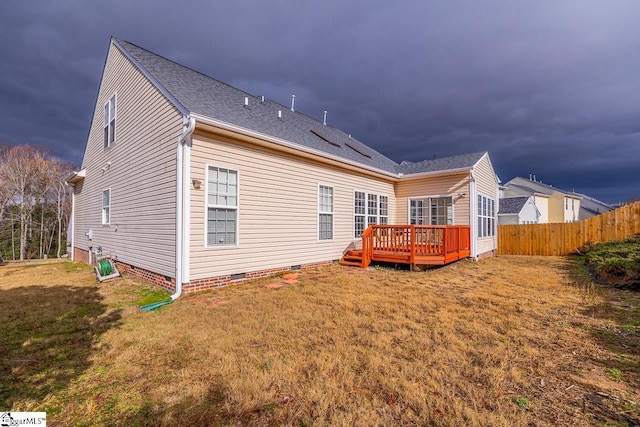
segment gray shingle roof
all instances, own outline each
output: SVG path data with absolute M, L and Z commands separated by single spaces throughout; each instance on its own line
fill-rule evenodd
M 520 212 L 526 203 L 529 197 L 514 197 L 510 198 L 504 198 L 500 199 L 499 204 L 499 210 L 498 214 L 516 214 Z
M 476 153 L 472 153 L 434 159 L 426 160 L 419 162 L 403 162 L 396 167 L 396 173 L 409 174 L 442 171 L 456 169 L 462 169 L 466 168 L 471 169 L 487 152 L 478 152 Z
M 445 171 L 450 169 L 471 168 L 486 152 L 475 153 L 423 161 L 414 163 L 404 162 L 400 165 L 361 142 L 339 130 L 273 101 L 250 94 L 158 55 L 129 42 L 113 37 L 113 42 L 124 51 L 177 107 L 186 114 L 193 113 L 239 127 L 283 140 L 372 168 L 396 174 L 406 175 L 415 173 Z M 245 97 L 249 98 L 248 106 L 245 106 Z
M 126 41 L 115 38 L 113 39 L 149 74 L 187 111 L 297 144 L 374 168 L 394 173 L 397 163 L 339 130 L 275 102 L 250 94 L 162 57 Z M 249 105 L 245 108 L 245 97 L 249 97 Z M 277 118 L 280 110 L 283 118 Z M 316 134 L 323 135 L 324 139 Z

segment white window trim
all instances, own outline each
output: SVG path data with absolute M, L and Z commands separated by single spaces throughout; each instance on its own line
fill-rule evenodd
M 443 194 L 441 195 L 431 195 L 411 197 L 407 197 L 407 224 L 411 225 L 410 224 L 411 218 L 411 201 L 414 200 L 451 197 L 452 219 L 452 224 L 450 225 L 455 225 L 455 205 L 456 205 L 455 201 L 456 199 L 453 194 Z M 427 207 L 428 213 L 427 218 L 429 223 L 431 222 L 431 213 L 429 207 Z M 430 225 L 432 224 L 424 224 L 426 225 Z
M 241 183 L 240 170 L 233 167 L 223 165 L 206 163 L 204 171 L 205 172 L 204 201 L 204 232 L 203 239 L 204 248 L 208 250 L 226 250 L 238 248 L 240 244 L 240 187 Z M 209 206 L 208 201 L 208 195 L 209 185 L 208 172 L 210 167 L 226 169 L 237 173 L 237 206 L 235 207 L 236 211 L 236 238 L 235 244 L 215 245 L 207 245 L 208 237 L 207 229 L 208 225 L 208 207 L 216 207 L 228 209 L 233 207 L 216 205 Z
M 377 204 L 376 225 L 381 225 L 380 218 L 385 217 L 387 218 L 387 224 L 381 224 L 384 225 L 389 225 L 390 211 L 390 203 L 391 197 L 387 194 L 371 192 L 355 189 L 357 190 L 353 190 L 352 199 L 352 225 L 351 230 L 353 239 L 360 240 L 362 237 L 355 237 L 355 227 L 356 223 L 355 220 L 356 216 L 364 217 L 364 228 L 363 232 L 369 227 L 368 220 L 369 215 L 368 208 L 368 201 L 369 195 L 376 195 L 377 199 Z M 357 192 L 364 193 L 364 204 L 365 214 L 355 214 L 355 196 Z M 380 215 L 380 197 L 387 197 L 387 215 Z
M 110 186 L 109 188 L 104 188 L 101 193 L 101 199 L 100 197 L 101 203 L 101 224 L 104 225 L 110 225 L 110 221 L 112 216 L 112 209 L 111 211 L 112 203 L 112 194 Z M 109 212 L 109 217 L 107 222 L 105 222 L 105 216 L 104 211 L 105 207 L 103 204 L 104 194 L 105 190 L 109 192 L 109 202 L 106 208 L 108 208 Z
M 316 218 L 317 227 L 316 232 L 316 242 L 330 242 L 334 241 L 335 237 L 335 199 L 336 201 L 335 187 L 332 185 L 324 183 L 317 183 L 316 204 L 316 211 L 317 209 Z M 320 211 L 320 187 L 327 187 L 332 189 L 332 212 L 324 212 Z M 332 239 L 320 239 L 320 214 L 331 214 L 332 228 Z
M 104 113 L 104 107 L 110 104 L 113 98 L 115 106 L 114 111 L 114 117 L 109 117 L 109 121 L 105 124 L 103 124 L 103 138 L 104 136 L 104 129 L 107 128 L 110 134 L 110 125 L 112 120 L 117 119 L 117 111 L 118 105 L 117 98 L 117 94 L 115 91 L 108 99 L 103 106 L 103 115 Z M 109 143 L 109 135 L 107 138 L 107 145 L 104 150 L 110 149 L 113 144 L 114 146 L 116 142 L 115 137 L 115 125 L 114 128 L 114 132 L 113 141 Z M 107 117 L 102 117 L 105 119 Z M 103 143 L 104 146 L 104 140 Z M 109 110 L 110 112 L 110 107 Z

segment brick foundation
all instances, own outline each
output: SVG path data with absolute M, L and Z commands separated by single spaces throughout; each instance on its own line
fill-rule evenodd
M 120 273 L 125 273 L 142 279 L 162 288 L 172 293 L 175 291 L 175 279 L 170 277 L 154 273 L 148 270 L 115 260 L 116 267 Z
M 190 293 L 208 289 L 217 288 L 229 285 L 233 285 L 242 283 L 246 281 L 272 276 L 283 272 L 294 271 L 319 267 L 332 264 L 336 261 L 327 261 L 325 262 L 311 263 L 293 267 L 283 267 L 253 272 L 244 273 L 237 275 L 228 275 L 202 279 L 193 280 L 188 283 L 183 284 L 183 293 Z M 243 276 L 241 277 L 235 278 L 235 276 Z
M 477 259 L 481 259 L 491 257 L 496 256 L 496 250 L 492 250 L 490 251 L 482 253 L 484 254 L 479 254 L 477 257 Z
M 76 247 L 74 251 L 74 261 L 88 264 L 89 262 L 89 252 L 85 250 Z
M 183 284 L 183 293 L 190 293 L 242 283 L 246 281 L 272 276 L 283 272 L 294 271 L 319 267 L 332 264 L 336 261 L 327 261 L 323 262 L 313 263 L 296 266 L 283 267 L 259 271 L 220 276 L 209 278 L 193 280 L 188 283 Z M 114 260 L 119 272 L 129 274 L 154 284 L 170 292 L 175 292 L 175 279 L 170 277 L 154 273 L 148 270 L 125 263 L 120 261 Z M 75 247 L 75 262 L 89 263 L 89 252 Z

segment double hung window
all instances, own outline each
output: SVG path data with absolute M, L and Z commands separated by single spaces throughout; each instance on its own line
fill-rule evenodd
M 333 240 L 333 216 L 334 210 L 333 191 L 333 187 L 323 185 L 319 185 L 318 190 L 318 240 Z
M 495 200 L 482 195 L 478 195 L 477 203 L 478 202 L 477 212 L 478 224 L 478 237 L 491 237 L 495 236 Z
M 102 193 L 102 225 L 106 225 L 110 224 L 110 208 L 111 204 L 110 189 L 105 189 Z
M 114 143 L 115 139 L 116 112 L 116 95 L 114 94 L 104 106 L 104 149 L 108 148 Z
M 218 246 L 233 245 L 237 244 L 238 222 L 238 192 L 239 182 L 238 171 L 220 167 L 208 166 L 207 189 L 207 246 Z

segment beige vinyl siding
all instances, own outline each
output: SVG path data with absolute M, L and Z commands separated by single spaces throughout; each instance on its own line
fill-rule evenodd
M 498 225 L 497 213 L 499 208 L 498 191 L 499 187 L 496 179 L 494 170 L 489 159 L 488 155 L 484 155 L 474 168 L 474 175 L 476 179 L 476 188 L 477 194 L 487 196 L 495 201 L 496 232 L 496 236 L 492 237 L 477 238 L 477 247 L 476 251 L 477 255 L 481 255 L 487 252 L 494 251 L 497 247 L 497 223 Z M 477 229 L 475 233 L 477 237 Z
M 540 213 L 539 223 L 549 223 L 549 196 L 543 196 L 535 195 L 534 200 L 537 208 Z
M 470 204 L 469 173 L 465 172 L 460 174 L 450 175 L 425 177 L 417 179 L 413 179 L 405 178 L 396 184 L 396 217 L 399 224 L 409 224 L 408 202 L 410 198 L 416 198 L 432 196 L 443 196 L 452 195 L 453 205 L 454 224 L 463 225 L 469 225 L 469 208 Z M 458 196 L 458 193 L 466 193 L 466 196 Z
M 93 248 L 102 247 L 103 252 L 109 253 L 120 261 L 171 277 L 175 276 L 175 226 L 176 146 L 182 127 L 182 116 L 127 58 L 115 46 L 111 44 L 100 88 L 83 161 L 86 177 L 82 185 L 76 188 L 75 241 L 77 247 L 88 250 L 89 242 L 85 234 L 90 228 L 93 232 Z M 111 147 L 105 150 L 103 137 L 104 105 L 115 92 L 116 96 L 116 125 L 115 140 Z M 110 225 L 101 225 L 101 205 L 102 189 L 111 188 Z
M 554 190 L 549 199 L 548 209 L 549 215 L 549 223 L 554 223 L 571 222 L 578 219 L 579 213 L 580 199 L 569 196 L 559 191 Z M 575 200 L 575 211 L 572 211 L 571 206 L 571 199 Z M 568 199 L 568 208 L 565 208 L 565 199 Z
M 395 201 L 393 184 L 388 182 L 290 155 L 233 141 L 196 134 L 193 138 L 191 158 L 191 178 L 207 183 L 206 169 L 207 165 L 237 170 L 239 175 L 239 225 L 238 244 L 231 246 L 205 247 L 206 226 L 205 185 L 199 190 L 191 189 L 190 280 L 199 279 L 221 275 L 242 273 L 339 259 L 345 250 L 354 240 L 354 191 L 363 191 L 389 196 L 389 223 L 395 222 Z M 318 241 L 318 185 L 333 186 L 334 207 L 333 240 Z

